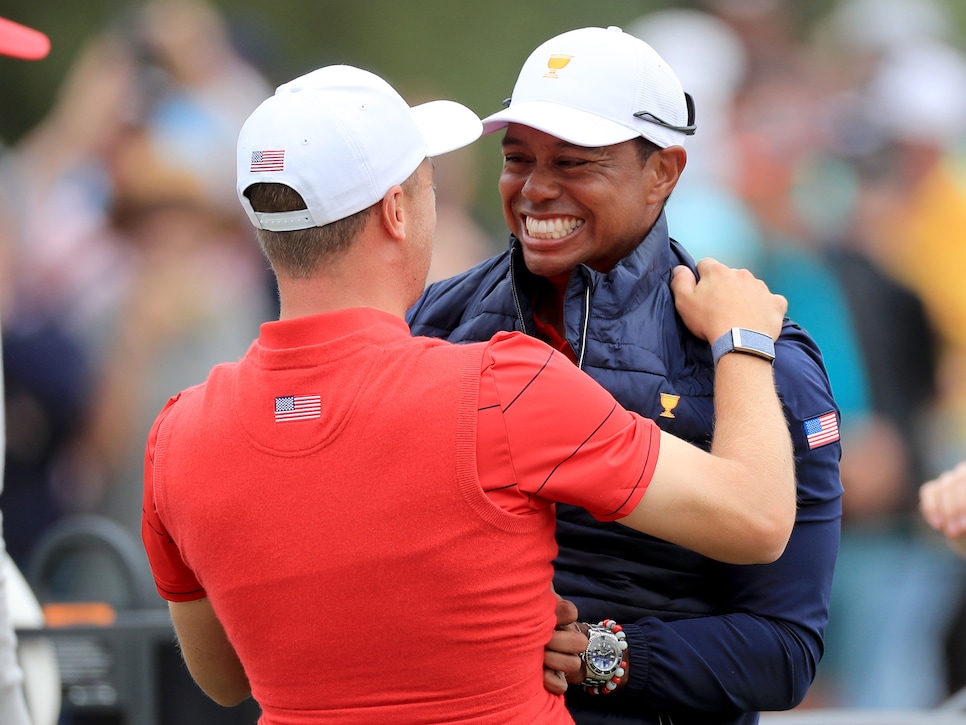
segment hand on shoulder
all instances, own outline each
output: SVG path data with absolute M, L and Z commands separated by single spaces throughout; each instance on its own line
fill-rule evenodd
M 688 267 L 681 265 L 674 269 L 670 285 L 675 299 L 676 309 L 691 332 L 703 339 L 712 342 L 732 328 L 738 327 L 763 333 L 775 339 L 779 336 L 788 304 L 782 295 L 772 293 L 764 282 L 757 278 L 748 270 L 731 268 L 711 258 L 706 258 L 697 263 L 698 279 Z

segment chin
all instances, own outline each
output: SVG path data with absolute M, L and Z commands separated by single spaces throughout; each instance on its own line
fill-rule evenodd
M 523 246 L 523 253 L 524 261 L 529 271 L 537 275 L 550 278 L 557 277 L 564 274 L 569 275 L 575 265 L 555 251 L 536 251 Z

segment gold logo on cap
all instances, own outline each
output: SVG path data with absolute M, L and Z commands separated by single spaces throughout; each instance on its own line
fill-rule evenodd
M 544 77 L 547 78 L 559 78 L 556 71 L 564 68 L 570 61 L 573 56 L 571 55 L 559 54 L 552 54 L 548 60 L 547 65 L 550 70 Z
M 660 417 L 671 418 L 676 418 L 671 411 L 677 406 L 680 400 L 680 396 L 667 393 L 660 393 L 660 401 L 664 410 L 660 413 Z

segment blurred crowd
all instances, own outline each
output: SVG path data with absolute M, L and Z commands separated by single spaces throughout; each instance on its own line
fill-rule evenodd
M 845 518 L 826 651 L 808 706 L 911 708 L 933 706 L 966 683 L 966 565 L 921 523 L 915 507 L 918 484 L 966 457 L 966 287 L 959 278 L 966 262 L 966 57 L 950 6 L 943 0 L 839 0 L 827 16 L 803 30 L 795 4 L 778 0 L 705 0 L 694 7 L 653 11 L 624 26 L 663 54 L 696 101 L 698 132 L 688 143 L 688 166 L 668 208 L 671 234 L 699 258 L 708 256 L 752 270 L 789 299 L 789 314 L 817 338 L 842 412 Z M 139 538 L 143 444 L 153 418 L 171 393 L 201 380 L 215 362 L 239 358 L 277 304 L 269 273 L 234 194 L 234 144 L 243 119 L 273 90 L 262 73 L 234 49 L 224 18 L 203 0 L 151 0 L 86 43 L 45 119 L 0 156 L 0 281 L 8 439 L 3 509 L 8 550 L 24 569 L 38 540 L 59 518 L 91 511 L 111 517 Z M 468 211 L 477 184 L 497 184 L 474 176 L 469 154 L 441 170 L 439 226 L 433 280 L 462 270 L 503 244 L 488 238 Z
M 814 706 L 908 709 L 934 706 L 966 683 L 962 562 L 922 522 L 916 507 L 919 485 L 966 456 L 966 287 L 960 278 L 966 239 L 966 60 L 950 6 L 939 0 L 843 0 L 805 33 L 794 12 L 802 5 L 771 0 L 706 0 L 700 10 L 667 10 L 648 14 L 626 29 L 651 43 L 663 55 L 695 97 L 699 132 L 689 147 L 689 165 L 668 206 L 670 233 L 695 254 L 750 268 L 789 299 L 789 315 L 814 335 L 821 348 L 842 416 L 843 539 L 836 571 L 825 656 L 807 704 Z
M 47 116 L 0 158 L 0 282 L 8 431 L 6 488 L 2 503 L 10 555 L 26 571 L 32 549 L 49 526 L 67 514 L 97 512 L 118 520 L 139 540 L 144 441 L 152 418 L 172 393 L 203 378 L 213 363 L 240 356 L 257 333 L 258 324 L 274 314 L 268 270 L 249 232 L 234 194 L 234 147 L 238 128 L 254 107 L 273 90 L 260 73 L 235 53 L 222 18 L 209 5 L 191 0 L 159 0 L 144 5 L 89 40 L 76 59 Z

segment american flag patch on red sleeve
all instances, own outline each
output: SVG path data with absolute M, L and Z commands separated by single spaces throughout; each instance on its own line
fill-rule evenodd
M 804 428 L 810 450 L 840 440 L 839 428 L 835 411 L 832 411 L 826 414 L 804 421 Z

